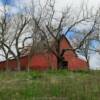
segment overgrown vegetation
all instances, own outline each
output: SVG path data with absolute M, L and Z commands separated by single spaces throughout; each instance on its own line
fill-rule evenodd
M 30 72 L 0 72 L 0 100 L 99 100 L 100 98 L 100 71 L 96 71 L 78 72 L 72 72 L 64 70 L 60 70 L 58 71 L 54 71 L 38 72 L 34 71 Z

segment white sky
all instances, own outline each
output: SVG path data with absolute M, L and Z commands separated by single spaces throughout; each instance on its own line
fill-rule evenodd
M 56 0 L 56 8 L 57 10 L 61 10 L 65 7 L 67 6 L 65 5 L 71 5 L 75 7 L 79 7 L 79 6 L 83 1 L 88 2 L 89 7 L 95 7 L 96 8 L 100 6 L 100 0 Z M 41 0 L 43 2 L 46 0 Z M 28 1 L 29 0 L 27 0 L 27 1 Z
M 75 10 L 79 9 L 80 4 L 84 1 L 87 2 L 88 2 L 88 6 L 89 8 L 92 7 L 96 8 L 100 7 L 100 0 L 56 0 L 56 2 L 55 7 L 58 12 L 59 10 L 62 11 L 66 6 L 67 5 L 71 5 L 73 7 L 74 5 Z M 31 0 L 12 0 L 15 4 L 15 6 L 16 4 L 18 8 L 19 3 L 20 4 L 25 5 L 25 4 L 30 5 L 31 4 Z M 12 10 L 12 12 L 17 12 L 18 9 L 15 7 L 13 5 Z M 42 3 L 47 0 L 41 0 L 41 4 Z M 2 9 L 2 6 L 0 1 L 0 9 Z M 34 0 L 35 2 L 39 0 Z
M 58 5 L 56 6 L 62 7 L 69 3 L 76 6 L 76 7 L 80 5 L 83 1 L 88 2 L 89 5 L 94 6 L 96 7 L 100 5 L 100 0 L 56 0 L 56 2 Z

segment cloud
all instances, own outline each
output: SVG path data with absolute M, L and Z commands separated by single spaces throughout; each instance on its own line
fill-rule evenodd
M 23 9 L 23 7 L 27 6 L 27 3 L 29 5 L 31 0 L 29 0 L 29 3 L 28 0 L 0 0 L 0 16 L 1 16 L 4 10 L 4 6 L 6 3 L 6 6 L 7 12 L 6 12 L 8 15 L 13 14 L 15 14 L 22 11 Z
M 20 7 L 29 6 L 31 5 L 31 1 L 33 0 L 14 0 L 14 2 L 16 6 L 16 7 Z
M 12 13 L 16 13 L 25 7 L 29 7 L 32 3 L 31 4 L 32 0 L 0 0 L 0 8 L 2 8 L 2 4 L 5 4 L 6 3 L 9 7 Z M 76 12 L 77 9 L 79 9 L 79 7 L 83 0 L 61 0 L 56 0 L 55 8 L 57 11 L 61 11 L 67 6 L 65 5 L 69 5 L 74 6 Z M 89 7 L 95 6 L 93 7 L 95 8 L 99 7 L 97 6 L 100 5 L 100 0 L 88 0 L 88 3 L 89 4 L 88 8 Z M 43 5 L 46 0 L 40 0 L 42 5 Z M 38 0 L 34 0 L 34 1 L 36 4 Z M 87 0 L 85 0 L 83 1 L 87 1 Z
M 15 0 L 0 0 L 0 1 L 2 4 L 3 5 L 15 6 Z
M 19 9 L 15 7 L 10 7 L 10 11 L 9 9 L 10 14 L 15 14 L 19 12 Z

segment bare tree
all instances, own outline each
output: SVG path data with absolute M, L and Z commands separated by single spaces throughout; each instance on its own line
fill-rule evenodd
M 11 27 L 10 26 L 11 24 L 9 20 L 12 20 L 8 17 L 7 6 L 6 1 L 4 5 L 3 4 L 3 9 L 1 9 L 0 13 L 1 11 L 0 22 L 0 31 L 1 29 L 0 34 L 0 51 L 4 52 L 3 53 L 3 56 L 7 62 L 8 62 L 9 58 L 9 53 L 14 57 L 16 57 L 13 51 L 12 49 L 11 51 L 11 43 L 10 45 L 8 44 L 9 40 L 9 36 L 8 33 Z M 7 67 L 8 70 L 8 64 L 7 64 L 6 68 Z
M 32 0 L 31 5 L 29 8 L 24 8 L 26 9 L 22 12 L 12 16 L 10 16 L 10 20 L 11 21 L 7 20 L 9 18 L 6 13 L 6 10 L 4 10 L 4 14 L 0 20 L 1 20 L 0 25 L 2 31 L 0 33 L 0 46 L 3 51 L 5 55 L 6 59 L 8 59 L 10 54 L 11 54 L 13 58 L 15 58 L 17 62 L 18 70 L 20 70 L 20 62 L 21 52 L 25 47 L 26 43 L 25 45 L 26 40 L 31 39 L 32 39 L 32 45 L 30 53 L 30 55 L 31 57 L 34 52 L 39 52 L 43 50 L 43 49 L 47 49 L 47 50 L 52 52 L 56 57 L 57 59 L 58 69 L 59 69 L 62 63 L 63 56 L 65 52 L 70 50 L 75 51 L 78 49 L 82 48 L 85 44 L 85 52 L 87 59 L 88 57 L 87 53 L 88 55 L 89 44 L 88 40 L 91 35 L 92 32 L 93 34 L 94 29 L 97 24 L 97 14 L 98 13 L 94 14 L 88 10 L 88 6 L 83 4 L 79 7 L 82 8 L 79 10 L 77 14 L 74 12 L 72 7 L 71 6 L 67 6 L 62 12 L 57 12 L 55 9 L 55 0 L 46 0 L 43 6 L 40 1 L 41 0 L 39 0 L 36 2 L 33 1 L 35 0 Z M 86 30 L 85 34 L 82 39 L 78 44 L 76 48 L 71 49 L 67 48 L 63 50 L 60 50 L 60 41 L 63 33 L 62 33 L 65 28 L 66 31 L 64 35 L 66 36 L 68 33 L 69 32 L 74 30 L 78 27 L 80 26 L 84 26 L 87 23 L 92 23 L 90 24 L 91 28 L 88 31 L 88 33 Z M 23 39 L 23 35 L 25 35 L 28 33 L 32 34 L 29 36 L 25 36 Z M 55 43 L 53 47 L 52 46 L 52 41 L 56 42 Z M 20 39 L 21 41 L 22 46 L 20 48 Z M 15 49 L 15 53 L 14 51 L 13 49 Z M 59 13 L 59 17 L 58 15 Z
M 67 35 L 69 31 L 73 30 L 73 29 L 81 24 L 90 22 L 93 23 L 92 28 L 90 28 L 89 32 L 85 33 L 86 34 L 85 36 L 79 44 L 75 49 L 71 49 L 74 50 L 75 52 L 75 50 L 80 48 L 84 43 L 84 42 L 87 38 L 93 31 L 95 23 L 95 18 L 94 20 L 95 13 L 94 15 L 90 14 L 89 13 L 87 8 L 84 12 L 83 6 L 82 8 L 76 16 L 75 13 L 72 12 L 72 10 L 71 6 L 67 6 L 65 10 L 62 13 L 61 11 L 59 18 L 57 15 L 56 17 L 55 4 L 55 0 L 48 0 L 46 1 L 44 6 L 43 7 L 39 1 L 38 4 L 38 10 L 34 10 L 36 9 L 36 6 L 33 0 L 32 5 L 32 9 L 35 9 L 30 11 L 30 14 L 32 18 L 32 20 L 34 24 L 32 24 L 34 27 L 33 33 L 40 34 L 38 35 L 43 36 L 46 42 L 46 45 L 49 51 L 50 51 L 55 55 L 57 59 L 58 68 L 58 70 L 61 65 L 62 57 L 63 56 L 65 51 L 70 50 L 67 48 L 64 50 L 60 51 L 60 41 L 64 27 L 67 29 L 66 32 L 65 36 Z M 50 40 L 54 40 L 55 42 L 54 48 L 52 48 L 50 44 Z
M 20 62 L 21 52 L 24 47 L 22 45 L 21 47 L 18 45 L 22 44 L 24 45 L 27 37 L 23 36 L 27 33 L 28 33 L 28 24 L 30 20 L 30 17 L 28 15 L 27 16 L 25 12 L 16 14 L 17 15 L 10 15 L 10 10 L 8 13 L 7 10 L 6 4 L 2 6 L 5 8 L 2 11 L 1 17 L 0 20 L 0 45 L 1 51 L 3 51 L 5 59 L 7 62 L 10 58 L 11 60 L 11 56 L 14 59 L 16 59 L 18 68 L 17 70 L 20 70 Z M 8 68 L 8 65 L 7 66 Z

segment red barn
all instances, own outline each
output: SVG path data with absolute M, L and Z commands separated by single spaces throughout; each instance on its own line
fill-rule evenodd
M 57 59 L 55 55 L 51 52 L 47 53 L 48 52 L 41 52 L 43 53 L 33 54 L 31 58 L 27 55 L 20 58 L 20 61 L 21 69 L 25 69 L 29 68 L 35 70 L 41 70 L 52 69 L 56 69 L 57 67 Z M 83 60 L 78 58 L 77 53 L 76 55 L 75 51 L 71 50 L 69 50 L 65 52 L 63 56 L 64 56 L 64 60 L 68 63 L 67 64 L 65 67 L 66 69 L 73 70 L 80 70 L 87 69 L 88 67 L 87 63 L 85 63 L 87 62 Z M 15 59 L 12 59 L 12 60 L 0 62 L 0 69 L 6 69 L 6 66 L 9 66 L 10 69 L 16 70 L 17 68 L 17 63 Z M 69 49 L 73 49 L 70 43 L 67 38 L 63 35 L 62 36 L 60 40 L 60 51 L 66 49 L 66 48 Z

